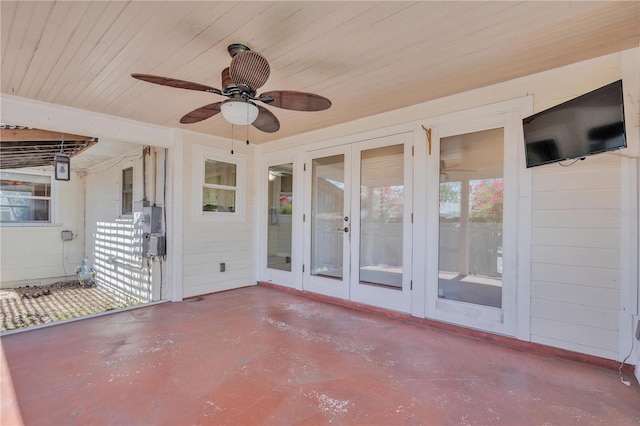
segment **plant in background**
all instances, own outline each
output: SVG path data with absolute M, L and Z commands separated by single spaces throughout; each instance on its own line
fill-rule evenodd
M 461 196 L 461 182 L 454 181 L 452 182 L 441 182 L 439 188 L 439 202 L 441 207 L 445 203 L 455 203 L 459 204 Z
M 470 219 L 475 222 L 502 223 L 503 211 L 503 179 L 484 179 L 470 186 Z

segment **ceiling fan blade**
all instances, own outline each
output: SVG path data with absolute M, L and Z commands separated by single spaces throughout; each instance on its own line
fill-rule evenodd
M 301 111 L 319 111 L 327 109 L 332 105 L 330 100 L 317 94 L 294 91 L 272 91 L 260 94 L 260 100 L 270 105 L 285 109 Z M 272 102 L 269 98 L 273 98 Z
M 279 120 L 277 118 L 272 112 L 265 108 L 259 105 L 255 105 L 258 107 L 259 111 L 258 117 L 256 119 L 252 124 L 256 128 L 264 132 L 273 133 L 279 130 L 280 126 Z
M 218 94 L 222 94 L 220 90 L 209 86 L 197 83 L 182 80 L 159 76 L 144 74 L 131 74 L 131 76 L 137 79 L 148 82 L 165 86 L 191 90 L 202 91 Z
M 185 124 L 195 123 L 204 120 L 213 116 L 221 112 L 220 108 L 223 102 L 219 102 L 207 105 L 206 105 L 196 109 L 190 112 L 185 115 L 180 119 L 180 123 Z

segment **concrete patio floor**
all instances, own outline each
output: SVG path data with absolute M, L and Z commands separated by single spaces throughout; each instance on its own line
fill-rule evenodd
M 571 424 L 636 425 L 640 423 L 640 387 L 634 376 L 624 375 L 633 384 L 628 388 L 621 383 L 618 372 L 560 359 L 547 357 L 452 333 L 310 299 L 269 288 L 255 286 L 206 296 L 198 302 L 165 303 L 2 337 L 0 425 L 66 425 L 75 424 L 148 425 L 359 424 L 374 425 L 453 424 L 512 425 Z

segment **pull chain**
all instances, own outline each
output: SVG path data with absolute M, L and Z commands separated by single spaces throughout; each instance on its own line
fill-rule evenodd
M 246 127 L 246 145 L 249 145 L 249 138 L 248 133 L 249 135 L 249 124 L 247 124 Z M 247 115 L 246 119 L 246 123 L 249 123 L 249 108 L 246 108 L 246 115 Z
M 233 147 L 234 138 L 233 133 L 234 129 L 234 125 L 232 123 L 231 136 L 231 153 L 233 156 L 234 152 Z

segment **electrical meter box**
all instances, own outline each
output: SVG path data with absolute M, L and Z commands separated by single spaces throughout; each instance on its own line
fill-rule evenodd
M 145 257 L 154 256 L 162 256 L 166 254 L 166 241 L 164 236 L 161 235 L 145 234 L 143 236 L 143 254 Z
M 142 233 L 153 234 L 161 233 L 162 226 L 161 224 L 162 208 L 155 206 L 142 207 Z

